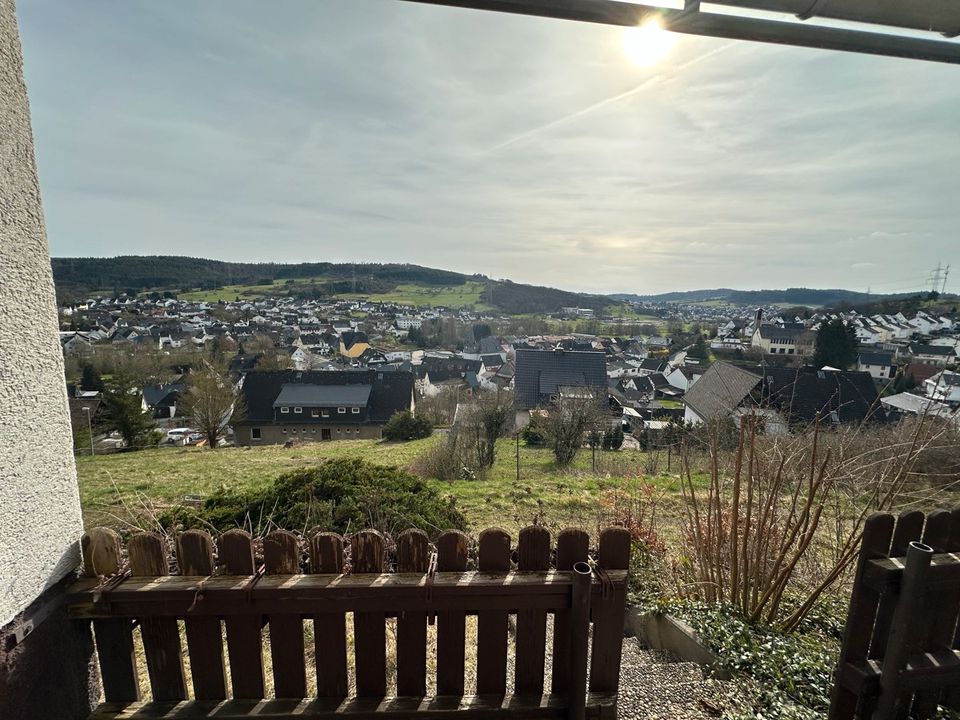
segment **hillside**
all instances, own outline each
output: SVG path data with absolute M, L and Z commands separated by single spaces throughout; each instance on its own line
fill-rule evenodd
M 840 289 L 789 288 L 781 290 L 738 290 L 726 288 L 674 292 L 651 295 L 617 294 L 609 296 L 617 300 L 637 302 L 670 302 L 695 304 L 716 301 L 724 301 L 732 304 L 745 305 L 768 305 L 779 304 L 802 305 L 813 307 L 835 306 L 845 304 L 866 303 L 880 300 L 907 297 L 912 294 L 888 295 L 878 295 Z
M 210 302 L 275 295 L 316 297 L 360 298 L 419 305 L 444 305 L 497 310 L 506 314 L 547 313 L 558 311 L 562 306 L 579 306 L 601 311 L 618 303 L 610 298 L 504 281 L 493 281 L 482 275 L 470 275 L 409 264 L 306 263 L 292 264 L 264 263 L 237 263 L 177 256 L 121 256 L 112 258 L 52 258 L 52 266 L 59 301 L 66 302 L 80 300 L 90 295 L 126 293 L 130 295 L 150 291 L 166 291 L 191 299 Z

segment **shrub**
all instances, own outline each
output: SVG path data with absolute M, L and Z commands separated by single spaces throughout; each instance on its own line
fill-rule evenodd
M 529 424 L 522 428 L 520 432 L 521 438 L 527 446 L 536 447 L 541 447 L 545 445 L 548 440 L 546 430 L 540 416 L 532 416 Z
M 602 442 L 602 446 L 604 450 L 618 450 L 622 447 L 624 440 L 624 433 L 621 425 L 618 424 L 617 426 L 606 431 L 603 435 Z
M 429 437 L 433 430 L 433 424 L 426 418 L 416 416 L 407 409 L 394 414 L 383 428 L 383 438 L 392 441 L 407 441 Z
M 681 477 L 690 585 L 704 601 L 730 603 L 751 622 L 775 625 L 788 632 L 796 629 L 821 596 L 839 583 L 857 557 L 864 522 L 872 511 L 888 511 L 894 506 L 920 455 L 941 438 L 942 432 L 925 435 L 920 427 L 823 429 L 820 424 L 787 437 L 762 434 L 761 418 L 743 416 L 737 449 L 730 455 L 721 450 L 718 430 L 709 449 L 706 492 L 702 492 L 690 469 L 688 457 L 684 451 L 685 471 Z M 784 601 L 794 594 L 800 598 L 794 608 Z
M 411 468 L 412 472 L 422 477 L 448 481 L 455 480 L 462 476 L 464 464 L 462 460 L 462 454 L 456 431 L 452 430 L 438 441 L 432 444 L 422 452 L 412 461 Z
M 464 529 L 467 521 L 451 499 L 442 497 L 421 479 L 395 466 L 378 465 L 358 458 L 342 458 L 325 461 L 316 466 L 303 468 L 281 475 L 269 488 L 240 492 L 224 488 L 207 499 L 199 509 L 178 507 L 161 515 L 160 522 L 165 527 L 203 527 L 223 531 L 237 527 L 245 527 L 256 534 L 268 531 L 272 525 L 289 530 L 320 528 L 346 533 L 365 527 L 373 527 L 390 533 L 410 527 L 439 530 L 450 528 Z

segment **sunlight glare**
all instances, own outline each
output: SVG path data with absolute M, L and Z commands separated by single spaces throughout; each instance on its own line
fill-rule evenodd
M 624 31 L 623 40 L 624 50 L 635 65 L 643 67 L 649 67 L 664 59 L 669 53 L 676 40 L 674 34 L 665 30 L 659 19 L 655 18 L 646 21 L 637 27 L 628 28 Z

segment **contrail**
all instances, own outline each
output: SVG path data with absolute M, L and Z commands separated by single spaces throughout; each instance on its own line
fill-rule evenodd
M 487 152 L 494 152 L 531 138 L 548 131 L 558 126 L 635 95 L 674 77 L 679 73 L 717 54 L 735 46 L 738 43 L 728 43 L 694 58 L 674 68 L 671 72 L 655 75 L 629 90 L 598 102 L 592 105 L 509 139 L 490 148 Z

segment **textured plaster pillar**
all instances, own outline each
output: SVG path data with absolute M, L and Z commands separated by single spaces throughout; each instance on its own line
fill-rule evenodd
M 0 719 L 15 720 L 22 718 L 82 718 L 89 712 L 91 687 L 89 630 L 67 620 L 62 609 L 53 613 L 19 644 L 13 632 L 48 603 L 58 601 L 64 582 L 79 564 L 78 542 L 82 525 L 61 354 L 54 291 L 40 197 L 20 42 L 13 0 L 0 0 L 0 519 Z

